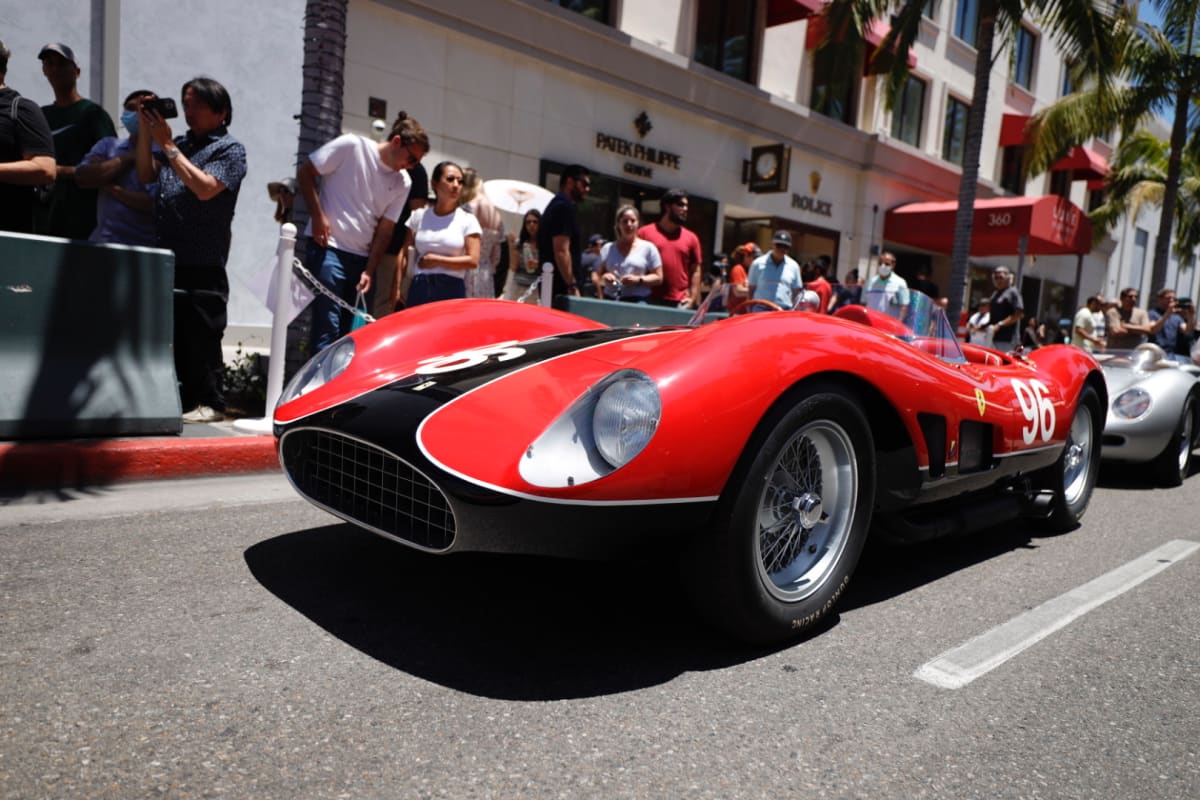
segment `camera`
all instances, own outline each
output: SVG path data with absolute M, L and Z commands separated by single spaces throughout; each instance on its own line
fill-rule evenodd
M 167 97 L 163 97 L 145 100 L 141 103 L 144 109 L 157 111 L 163 119 L 167 119 L 177 117 L 178 113 L 175 101 L 171 98 Z
M 1193 302 L 1191 298 L 1186 297 L 1177 299 L 1176 303 L 1176 307 L 1180 310 L 1190 310 L 1193 306 Z

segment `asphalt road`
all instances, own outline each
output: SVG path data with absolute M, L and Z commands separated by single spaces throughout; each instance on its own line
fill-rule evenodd
M 0 798 L 676 798 L 1197 798 L 1200 788 L 1200 552 L 1165 558 L 1157 549 L 1171 542 L 1200 542 L 1200 474 L 1175 491 L 1148 488 L 1135 473 L 1105 472 L 1081 530 L 1049 538 L 1012 525 L 969 539 L 896 550 L 872 544 L 836 615 L 819 632 L 787 647 L 755 651 L 724 641 L 695 621 L 680 597 L 678 579 L 653 563 L 594 564 L 512 557 L 427 557 L 340 523 L 292 496 L 282 477 L 195 480 L 30 497 L 0 508 Z M 922 666 L 992 630 L 1078 596 L 1077 590 L 1149 553 L 1157 570 L 953 690 L 917 676 Z

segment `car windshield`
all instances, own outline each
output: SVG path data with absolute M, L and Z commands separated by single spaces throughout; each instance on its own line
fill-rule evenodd
M 872 290 L 864 292 L 863 301 L 867 308 L 885 315 L 900 324 L 890 331 L 899 338 L 945 361 L 962 362 L 966 360 L 954 331 L 947 320 L 943 309 L 924 293 L 913 289 L 900 288 L 895 290 Z

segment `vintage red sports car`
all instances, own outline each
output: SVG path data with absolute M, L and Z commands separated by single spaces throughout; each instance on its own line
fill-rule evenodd
M 428 553 L 483 551 L 597 555 L 664 542 L 677 554 L 696 602 L 719 626 L 748 641 L 774 641 L 798 634 L 831 610 L 849 580 L 870 530 L 909 540 L 995 525 L 1016 516 L 1059 529 L 1072 528 L 1087 507 L 1095 482 L 1106 399 L 1104 379 L 1094 359 L 1075 347 L 1053 345 L 1022 356 L 958 344 L 941 311 L 914 291 L 907 306 L 890 306 L 887 298 L 829 316 L 801 310 L 746 314 L 708 323 L 662 327 L 612 327 L 562 311 L 498 300 L 443 301 L 396 313 L 346 336 L 311 360 L 288 385 L 273 417 L 281 461 L 293 486 L 309 501 L 357 525 Z

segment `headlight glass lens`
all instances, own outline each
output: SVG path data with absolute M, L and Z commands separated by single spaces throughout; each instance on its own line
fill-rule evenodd
M 655 432 L 661 416 L 661 402 L 656 386 L 649 377 L 641 373 L 629 372 L 615 380 L 602 391 L 593 413 L 593 434 L 597 450 L 616 469 L 630 462 L 648 443 Z
M 1122 393 L 1113 401 L 1112 410 L 1118 416 L 1125 419 L 1135 419 L 1141 417 L 1149 410 L 1151 403 L 1151 398 L 1148 392 L 1139 388 L 1133 388 Z
M 353 338 L 344 337 L 309 360 L 293 377 L 281 393 L 278 405 L 283 405 L 323 385 L 344 371 L 353 359 L 355 350 Z

